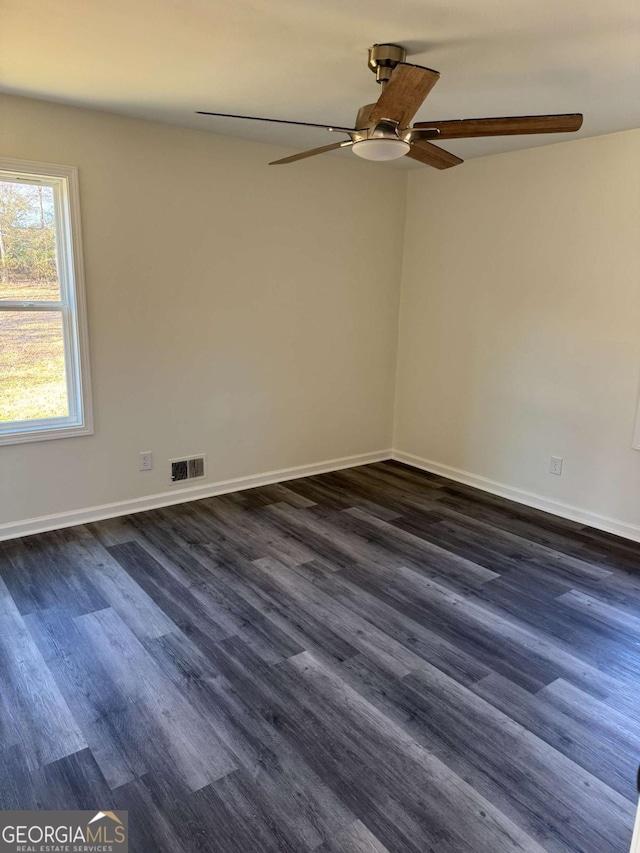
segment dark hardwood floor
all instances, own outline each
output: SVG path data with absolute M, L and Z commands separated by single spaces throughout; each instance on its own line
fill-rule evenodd
M 569 853 L 627 853 L 637 801 L 635 781 L 640 752 L 640 546 L 389 461 L 0 544 L 0 808 L 128 809 L 133 853 L 272 853 L 501 853 L 511 851 Z

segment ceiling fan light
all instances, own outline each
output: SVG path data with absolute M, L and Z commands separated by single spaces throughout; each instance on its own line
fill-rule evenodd
M 397 159 L 407 154 L 410 149 L 410 145 L 402 140 L 398 139 L 380 138 L 373 138 L 359 141 L 353 144 L 352 149 L 355 154 L 364 159 L 375 161 L 381 161 Z

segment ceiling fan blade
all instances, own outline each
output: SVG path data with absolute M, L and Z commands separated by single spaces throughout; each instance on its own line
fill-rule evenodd
M 440 139 L 446 139 L 528 134 L 574 132 L 580 129 L 583 119 L 582 114 L 569 114 L 514 117 L 487 118 L 422 122 L 416 123 L 415 128 L 436 128 L 440 130 Z
M 369 117 L 371 124 L 375 125 L 382 119 L 388 119 L 399 123 L 400 129 L 408 126 L 440 76 L 438 72 L 431 69 L 405 63 L 399 63 L 394 70 L 390 80 L 385 86 Z
M 331 131 L 350 133 L 356 130 L 353 128 L 345 128 L 341 126 L 320 124 L 305 122 L 284 120 L 269 118 L 249 116 L 217 113 L 204 111 L 196 111 L 196 114 L 209 116 L 222 117 L 275 123 L 308 127 L 322 128 L 326 130 Z
M 464 162 L 462 159 L 426 141 L 413 142 L 409 151 L 406 156 L 427 165 L 432 166 L 438 169 L 446 169 L 460 164 Z
M 291 163 L 296 161 L 341 148 L 353 145 L 353 141 L 345 141 L 341 142 L 335 143 L 309 150 L 293 155 L 286 157 L 276 161 L 272 161 L 269 165 L 278 165 Z

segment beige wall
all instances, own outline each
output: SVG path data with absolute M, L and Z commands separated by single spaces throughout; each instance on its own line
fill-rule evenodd
M 401 451 L 632 525 L 640 525 L 640 452 L 631 449 L 640 381 L 640 130 L 474 160 L 454 170 L 439 173 L 429 170 L 410 173 L 407 207 L 394 446 Z M 561 478 L 548 473 L 551 454 L 565 458 Z
M 211 482 L 390 448 L 393 388 L 406 179 L 403 173 L 358 161 L 327 157 L 288 167 L 268 167 L 266 162 L 285 152 L 273 147 L 5 95 L 0 101 L 0 155 L 79 166 L 96 430 L 93 436 L 0 447 L 0 524 L 168 491 L 168 458 L 205 451 Z M 138 451 L 153 450 L 155 470 L 147 474 L 138 472 Z M 378 216 L 383 199 L 386 216 Z

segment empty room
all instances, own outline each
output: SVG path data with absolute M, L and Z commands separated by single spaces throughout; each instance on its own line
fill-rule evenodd
M 640 817 L 637 821 L 640 732 L 640 5 L 629 0 L 570 2 L 296 0 L 4 0 L 0 13 L 0 853 L 630 853 L 640 853 Z

